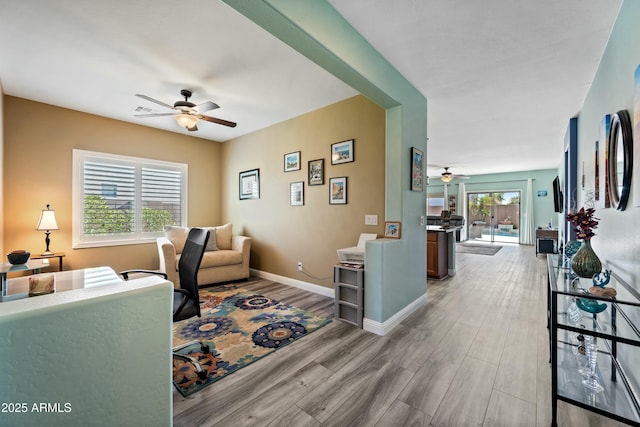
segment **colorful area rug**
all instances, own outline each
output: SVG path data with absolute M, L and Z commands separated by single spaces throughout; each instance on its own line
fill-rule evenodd
M 466 253 L 486 255 L 495 255 L 503 246 L 499 246 L 484 244 L 460 243 L 458 243 L 456 249 L 457 252 L 462 253 Z
M 211 353 L 203 354 L 198 343 L 192 344 L 179 352 L 195 358 L 208 373 L 206 380 L 199 379 L 192 364 L 173 359 L 173 377 L 174 385 L 183 396 L 188 396 L 288 344 L 328 324 L 331 320 L 323 318 L 312 313 L 261 295 L 230 285 L 226 285 L 209 289 L 200 289 L 201 308 L 202 316 L 174 323 L 173 328 L 173 345 L 176 346 L 193 341 L 201 341 L 209 345 Z

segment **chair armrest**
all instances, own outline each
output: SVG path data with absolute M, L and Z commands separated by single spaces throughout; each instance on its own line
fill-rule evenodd
M 241 275 L 243 279 L 249 277 L 250 273 L 249 269 L 250 265 L 250 252 L 252 240 L 251 238 L 246 236 L 234 235 L 232 238 L 232 249 L 238 251 L 242 253 L 242 271 Z
M 162 276 L 166 281 L 168 275 L 160 271 L 154 270 L 127 270 L 125 271 L 121 271 L 119 274 L 123 277 L 125 281 L 130 279 L 129 278 L 129 274 L 132 273 L 138 273 L 151 274 L 158 275 Z
M 251 238 L 246 236 L 234 235 L 232 237 L 232 250 L 243 252 L 243 256 L 248 256 L 249 254 L 251 243 Z
M 157 239 L 157 247 L 159 259 L 159 271 L 164 272 L 167 276 L 167 280 L 172 281 L 176 287 L 178 282 L 177 265 L 177 256 L 175 247 L 169 239 L 163 236 L 158 238 Z

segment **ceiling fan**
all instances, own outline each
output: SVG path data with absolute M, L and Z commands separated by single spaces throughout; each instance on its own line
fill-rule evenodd
M 145 95 L 139 94 L 134 95 L 169 109 L 174 110 L 174 112 L 161 113 L 141 114 L 134 115 L 134 117 L 146 118 L 150 117 L 173 116 L 180 126 L 184 127 L 189 131 L 198 131 L 197 124 L 198 120 L 202 120 L 230 127 L 236 127 L 236 123 L 214 117 L 203 115 L 202 112 L 213 110 L 219 108 L 219 105 L 211 101 L 196 105 L 188 100 L 192 95 L 192 91 L 184 89 L 179 92 L 184 97 L 184 101 L 180 100 L 175 102 L 173 106 L 157 100 Z
M 449 167 L 444 167 L 444 171 L 440 176 L 441 181 L 447 183 L 451 181 L 455 178 L 460 179 L 469 179 L 470 177 L 464 175 L 458 174 L 454 174 L 449 171 Z

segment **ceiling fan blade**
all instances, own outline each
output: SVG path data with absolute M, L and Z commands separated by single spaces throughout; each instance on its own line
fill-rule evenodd
M 207 102 L 200 104 L 196 105 L 196 107 L 197 111 L 201 113 L 207 111 L 213 110 L 221 107 L 212 101 L 207 101 Z
M 134 117 L 145 118 L 152 117 L 171 116 L 175 115 L 175 113 L 152 113 L 150 114 L 146 114 L 134 115 Z
M 170 109 L 174 109 L 174 107 L 173 106 L 157 100 L 152 98 L 145 95 L 139 94 L 135 94 L 135 96 L 139 97 L 146 100 L 157 104 Z
M 199 113 L 198 118 L 199 118 L 206 121 L 211 122 L 230 127 L 236 127 L 237 125 L 236 123 L 217 118 L 200 114 Z

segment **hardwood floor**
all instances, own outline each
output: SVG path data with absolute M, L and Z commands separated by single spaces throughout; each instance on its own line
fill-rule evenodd
M 546 260 L 543 254 L 536 258 L 533 246 L 505 245 L 495 256 L 460 253 L 457 259 L 457 275 L 442 281 L 429 281 L 427 303 L 386 336 L 381 337 L 337 321 L 186 398 L 174 390 L 174 425 L 179 426 L 404 426 L 550 426 L 550 372 L 546 323 Z M 257 279 L 238 285 L 328 317 L 333 317 L 333 300 L 328 298 L 265 280 Z M 559 426 L 617 426 L 621 424 L 559 401 Z

